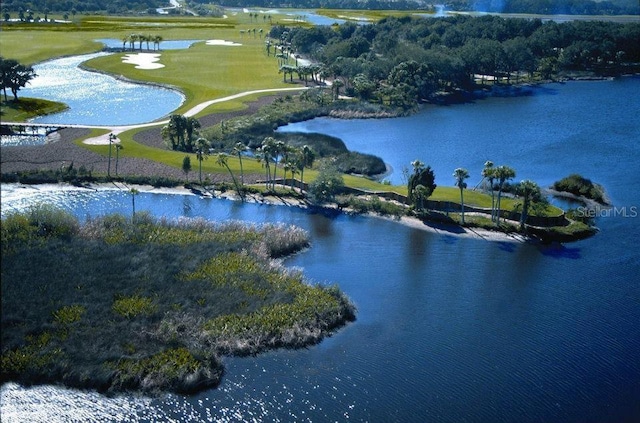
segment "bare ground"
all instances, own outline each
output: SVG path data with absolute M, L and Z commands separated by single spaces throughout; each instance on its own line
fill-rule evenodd
M 50 140 L 47 144 L 39 146 L 22 146 L 0 147 L 0 173 L 9 173 L 36 170 L 57 170 L 72 163 L 76 169 L 82 166 L 94 173 L 106 174 L 108 166 L 108 157 L 93 152 L 76 144 L 75 140 L 87 136 L 90 130 L 84 129 L 67 128 L 59 131 Z M 133 158 L 124 156 L 118 160 L 118 176 L 153 176 L 177 179 L 185 179 L 185 173 L 180 169 L 142 158 Z M 268 95 L 246 104 L 248 108 L 238 111 L 212 114 L 199 118 L 202 128 L 214 126 L 221 121 L 240 116 L 253 114 L 261 107 L 270 103 L 280 95 Z M 166 148 L 160 134 L 160 127 L 153 127 L 135 135 L 134 140 L 142 144 L 157 148 Z M 227 174 L 217 174 L 210 177 L 213 182 L 232 180 Z M 263 178 L 262 174 L 250 175 L 244 175 L 245 181 L 252 182 Z M 113 159 L 110 167 L 112 174 L 116 171 Z M 197 172 L 195 166 L 190 175 L 191 180 Z

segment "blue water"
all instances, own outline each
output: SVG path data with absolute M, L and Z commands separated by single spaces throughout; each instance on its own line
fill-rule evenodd
M 21 91 L 21 95 L 26 97 L 43 98 L 64 103 L 70 108 L 66 111 L 33 119 L 37 123 L 96 125 L 126 125 L 150 122 L 166 116 L 181 105 L 184 99 L 183 95 L 176 91 L 159 87 L 125 82 L 103 74 L 83 70 L 78 67 L 82 62 L 105 55 L 107 53 L 95 53 L 93 54 L 56 59 L 33 66 L 37 76 Z
M 203 40 L 194 40 L 165 40 L 160 43 L 160 51 L 165 50 L 174 50 L 185 49 L 190 47 L 194 44 Z M 100 42 L 109 48 L 122 48 L 123 44 L 121 39 L 116 39 L 106 38 L 104 39 L 98 39 L 95 41 Z M 154 48 L 154 43 L 150 41 L 149 48 L 153 50 Z M 147 43 L 144 41 L 142 45 L 145 50 L 147 47 Z M 125 44 L 126 49 L 129 49 L 130 45 L 127 41 Z M 139 42 L 136 42 L 134 52 L 139 46 Z
M 360 133 L 369 151 L 391 160 L 395 168 L 416 156 L 435 166 L 437 179 L 461 165 L 473 169 L 489 157 L 536 180 L 549 181 L 576 170 L 606 185 L 620 213 L 597 219 L 601 232 L 591 239 L 562 246 L 527 245 L 460 238 L 446 233 L 434 234 L 376 218 L 313 214 L 298 209 L 165 194 L 139 194 L 135 207 L 158 215 L 287 222 L 310 230 L 312 248 L 285 261 L 286 266 L 300 266 L 313 282 L 335 282 L 357 303 L 358 319 L 318 345 L 304 350 L 271 352 L 258 357 L 225 359 L 226 373 L 221 387 L 190 397 L 172 395 L 159 398 L 118 397 L 110 400 L 95 394 L 45 386 L 29 389 L 6 383 L 1 390 L 3 420 L 26 418 L 36 421 L 272 421 L 475 422 L 640 422 L 640 255 L 636 243 L 640 237 L 638 176 L 640 165 L 639 78 L 548 86 L 528 97 L 487 99 L 471 104 L 429 109 L 414 118 L 367 122 Z M 2 212 L 21 208 L 40 199 L 63 205 L 81 217 L 115 211 L 130 214 L 130 196 L 125 192 L 52 191 L 2 185 Z M 362 122 L 327 122 L 341 124 L 349 148 Z M 480 125 L 481 108 L 486 107 L 484 125 Z M 451 184 L 444 175 L 440 184 Z M 406 123 L 412 120 L 421 130 Z

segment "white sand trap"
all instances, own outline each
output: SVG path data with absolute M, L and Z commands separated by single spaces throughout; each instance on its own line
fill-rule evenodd
M 135 54 L 126 54 L 122 61 L 124 63 L 137 65 L 134 67 L 138 69 L 150 70 L 157 69 L 165 67 L 165 65 L 158 63 L 160 59 L 161 54 L 153 53 L 139 53 Z
M 242 44 L 224 40 L 209 40 L 205 43 L 208 45 L 215 46 L 215 45 L 224 46 L 242 46 Z

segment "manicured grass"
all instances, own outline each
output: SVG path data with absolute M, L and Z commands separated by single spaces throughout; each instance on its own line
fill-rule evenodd
M 38 116 L 56 113 L 64 110 L 68 107 L 65 104 L 42 99 L 24 98 L 19 96 L 19 100 L 16 102 L 11 98 L 5 103 L 4 98 L 0 104 L 0 117 L 2 121 L 9 122 L 24 122 L 31 118 Z
M 135 69 L 134 65 L 121 63 L 126 52 L 93 59 L 85 64 L 88 67 L 140 81 L 147 81 L 177 87 L 186 95 L 186 101 L 175 113 L 183 113 L 196 105 L 209 100 L 247 91 L 262 89 L 291 87 L 293 85 L 284 83 L 278 71 L 278 63 L 276 58 L 267 56 L 264 46 L 264 40 L 246 34 L 242 40 L 235 30 L 224 30 L 219 32 L 221 38 L 244 44 L 236 47 L 220 46 L 210 46 L 203 42 L 197 44 L 186 50 L 170 50 L 162 51 L 159 63 L 164 64 L 165 68 L 150 70 Z

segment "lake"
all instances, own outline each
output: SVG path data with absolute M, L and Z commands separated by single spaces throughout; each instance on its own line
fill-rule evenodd
M 62 112 L 35 118 L 31 122 L 40 123 L 94 125 L 127 125 L 150 122 L 168 115 L 182 104 L 184 97 L 180 92 L 155 86 L 126 82 L 104 74 L 86 71 L 78 67 L 80 64 L 93 58 L 102 56 L 109 53 L 95 53 L 91 54 L 57 59 L 33 65 L 37 76 L 20 92 L 23 97 L 41 98 L 66 104 L 70 108 Z
M 401 168 L 417 158 L 434 167 L 438 185 L 453 185 L 453 168 L 468 167 L 476 184 L 484 160 L 515 167 L 519 179 L 532 178 L 544 186 L 574 171 L 603 184 L 613 199 L 615 209 L 597 218 L 601 232 L 592 238 L 563 246 L 488 242 L 423 231 L 378 218 L 312 213 L 299 209 L 159 193 L 140 193 L 135 208 L 170 217 L 186 216 L 292 223 L 310 231 L 312 248 L 285 260 L 286 266 L 299 266 L 314 283 L 336 283 L 358 306 L 357 320 L 321 343 L 308 349 L 275 351 L 252 358 L 225 358 L 226 371 L 221 387 L 192 396 L 169 395 L 156 398 L 129 396 L 106 398 L 94 393 L 47 386 L 28 388 L 6 383 L 0 390 L 3 421 L 214 421 L 529 422 L 630 422 L 640 420 L 640 257 L 636 243 L 640 237 L 640 120 L 640 78 L 544 85 L 523 96 L 491 97 L 468 104 L 427 108 L 417 115 L 401 119 L 354 121 L 319 119 L 301 124 L 294 128 L 340 135 L 350 149 L 380 155 L 394 167 L 393 182 L 401 180 Z M 82 218 L 109 212 L 131 213 L 130 195 L 120 191 L 51 190 L 2 185 L 2 213 L 42 200 L 61 205 Z

